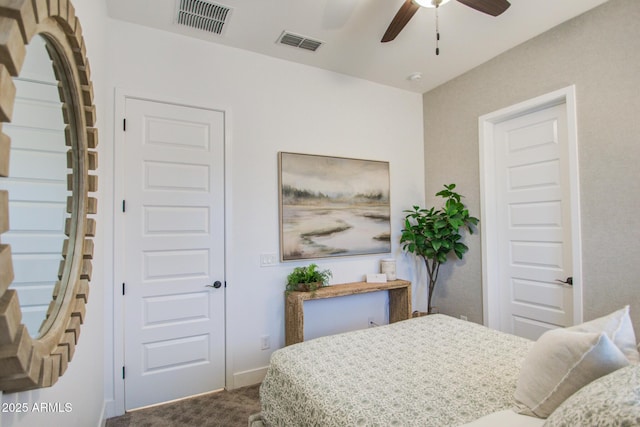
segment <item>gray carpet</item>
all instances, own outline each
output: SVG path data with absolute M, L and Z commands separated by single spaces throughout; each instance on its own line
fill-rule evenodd
M 105 427 L 247 427 L 249 415 L 260 412 L 259 391 L 259 384 L 230 391 L 222 391 L 199 396 L 149 408 L 137 410 L 118 417 L 108 419 Z

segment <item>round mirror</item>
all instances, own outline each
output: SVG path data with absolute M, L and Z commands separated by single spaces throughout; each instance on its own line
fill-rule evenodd
M 96 199 L 88 195 L 97 190 L 97 177 L 90 172 L 97 168 L 95 116 L 92 87 L 81 28 L 71 3 L 65 0 L 0 0 L 0 118 L 3 122 L 0 135 L 0 176 L 7 177 L 0 185 L 0 290 L 0 389 L 9 392 L 51 386 L 64 373 L 73 356 L 84 317 L 88 295 L 95 222 L 90 216 L 96 213 Z
M 16 90 L 12 121 L 4 125 L 4 132 L 11 140 L 9 177 L 0 181 L 0 190 L 8 191 L 9 203 L 10 230 L 3 235 L 3 243 L 11 246 L 13 262 L 14 278 L 11 288 L 17 291 L 22 314 L 22 321 L 32 337 L 37 338 L 46 331 L 42 330 L 57 279 L 65 239 L 66 199 L 73 194 L 67 189 L 66 177 L 71 172 L 67 167 L 66 157 L 65 128 L 58 91 L 58 85 L 43 37 L 35 36 L 27 47 L 27 54 L 19 77 L 14 79 Z

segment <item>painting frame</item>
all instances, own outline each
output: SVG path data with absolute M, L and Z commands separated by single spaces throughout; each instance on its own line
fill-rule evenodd
M 280 235 L 280 262 L 326 258 L 391 253 L 390 166 L 389 161 L 371 160 L 280 151 L 278 156 L 279 227 Z

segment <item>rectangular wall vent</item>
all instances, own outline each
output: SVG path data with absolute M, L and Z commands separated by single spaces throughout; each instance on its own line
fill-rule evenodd
M 177 13 L 177 23 L 183 25 L 205 31 L 217 34 L 222 34 L 231 11 L 229 7 L 200 0 L 179 0 L 179 7 Z
M 315 52 L 323 43 L 323 42 L 316 40 L 303 36 L 285 31 L 281 35 L 278 39 L 277 43 L 295 47 Z

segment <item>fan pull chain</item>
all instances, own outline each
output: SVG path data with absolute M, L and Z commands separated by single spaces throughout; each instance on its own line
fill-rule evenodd
M 439 23 L 438 14 L 439 4 L 436 4 L 435 12 L 436 24 L 436 49 L 435 51 L 436 55 L 439 55 L 439 42 L 440 38 L 439 27 Z

